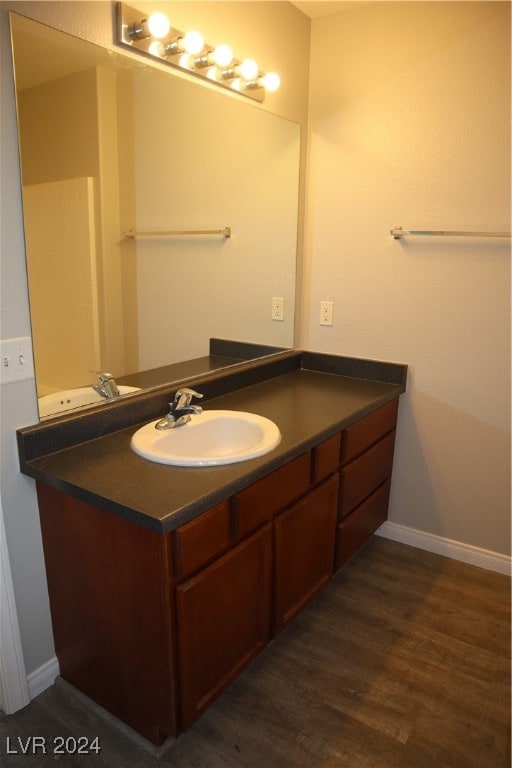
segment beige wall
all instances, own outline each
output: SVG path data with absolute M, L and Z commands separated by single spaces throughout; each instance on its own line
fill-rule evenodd
M 312 29 L 306 255 L 307 260 L 303 339 L 307 349 L 403 362 L 410 366 L 408 392 L 401 405 L 390 519 L 396 523 L 501 553 L 509 552 L 509 330 L 510 242 L 506 240 L 392 239 L 388 230 L 401 224 L 405 229 L 510 230 L 510 5 L 504 2 L 382 3 L 349 3 L 341 14 L 313 20 Z M 320 327 L 318 320 L 321 299 L 334 300 L 334 327 Z

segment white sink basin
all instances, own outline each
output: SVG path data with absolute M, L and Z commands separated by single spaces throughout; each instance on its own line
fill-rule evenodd
M 108 401 L 93 390 L 91 385 L 90 387 L 73 388 L 46 395 L 38 398 L 38 406 L 40 418 L 41 418 L 86 405 L 104 403 L 113 401 Z M 127 394 L 139 391 L 139 388 L 125 385 L 119 385 L 118 388 L 121 396 Z
M 158 420 L 151 422 L 138 430 L 131 439 L 131 447 L 138 455 L 155 462 L 180 466 L 214 466 L 235 463 L 258 457 L 272 450 L 279 444 L 281 437 L 278 427 L 269 419 L 252 413 L 224 410 L 212 410 L 192 415 L 190 421 L 184 425 L 167 430 L 158 430 L 154 427 Z

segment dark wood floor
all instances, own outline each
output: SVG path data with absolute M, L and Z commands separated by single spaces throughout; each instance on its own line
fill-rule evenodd
M 18 714 L 0 717 L 1 740 L 0 763 L 10 768 L 85 767 L 140 768 L 157 765 L 175 768 L 510 768 L 510 581 L 506 577 L 393 542 L 376 536 L 343 570 L 325 590 L 190 730 L 158 761 L 55 685 Z M 50 747 L 53 736 L 98 737 L 102 750 L 99 755 L 63 756 L 57 760 Z M 48 755 L 7 754 L 7 743 L 11 749 L 30 736 L 44 736 L 48 745 Z

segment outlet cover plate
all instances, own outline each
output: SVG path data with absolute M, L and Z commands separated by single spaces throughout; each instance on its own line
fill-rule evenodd
M 322 300 L 320 303 L 320 325 L 333 326 L 333 301 L 328 301 Z

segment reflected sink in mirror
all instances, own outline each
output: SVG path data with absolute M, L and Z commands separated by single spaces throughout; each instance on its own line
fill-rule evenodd
M 113 400 L 107 400 L 94 391 L 92 386 L 64 390 L 43 396 L 38 398 L 38 405 L 40 417 L 43 418 L 86 405 L 110 402 L 115 402 L 117 398 Z M 118 387 L 121 396 L 141 391 L 139 387 L 124 385 Z
M 267 418 L 252 413 L 224 410 L 212 410 L 192 415 L 190 421 L 184 425 L 167 430 L 158 430 L 154 427 L 159 420 L 151 422 L 138 430 L 131 438 L 131 448 L 140 456 L 154 462 L 178 466 L 196 467 L 215 466 L 241 462 L 264 455 L 274 449 L 281 442 L 281 434 L 276 424 Z

